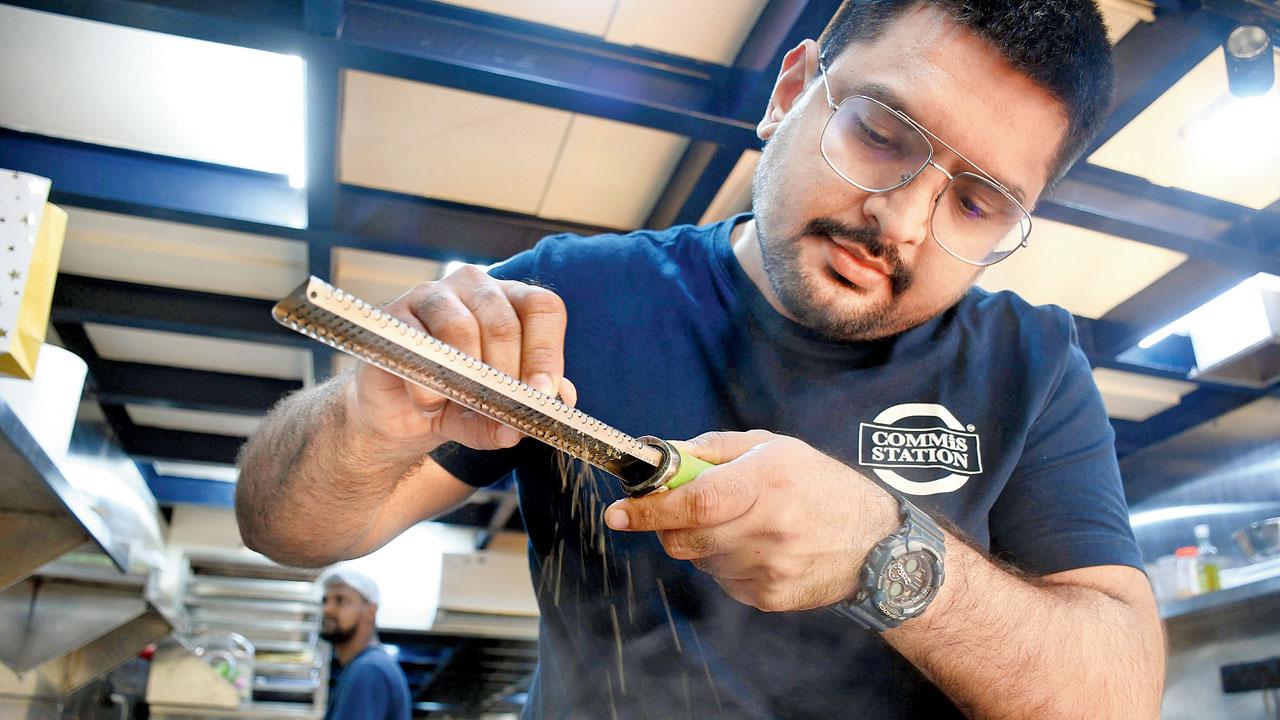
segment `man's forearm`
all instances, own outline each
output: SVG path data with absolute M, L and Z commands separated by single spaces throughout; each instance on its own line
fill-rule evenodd
M 322 565 L 339 558 L 362 541 L 384 500 L 400 480 L 417 468 L 429 450 L 380 440 L 375 435 L 355 428 L 350 420 L 351 373 L 345 373 L 309 392 L 295 394 L 275 408 L 240 454 L 236 504 L 237 516 L 245 544 L 278 560 L 298 565 Z
M 1157 718 L 1164 673 L 1163 637 L 1153 609 L 1139 599 L 1115 597 L 1082 584 L 1025 578 L 995 564 L 953 536 L 947 537 L 947 578 L 934 603 L 923 616 L 885 634 L 886 640 L 938 685 L 968 716 L 983 718 Z

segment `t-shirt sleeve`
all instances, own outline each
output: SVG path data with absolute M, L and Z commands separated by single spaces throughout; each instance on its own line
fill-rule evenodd
M 338 720 L 386 720 L 392 688 L 385 675 L 373 664 L 356 663 L 344 670 L 341 680 L 343 690 L 328 716 Z
M 992 554 L 1037 576 L 1085 567 L 1114 564 L 1144 567 L 1131 527 L 1114 446 L 1114 435 L 1086 358 L 1077 341 L 1074 324 L 1067 315 L 1071 340 L 1062 374 L 1029 431 L 1021 459 L 989 516 Z
M 490 486 L 509 475 L 530 448 L 531 440 L 526 439 L 513 448 L 501 450 L 481 451 L 472 449 L 456 443 L 446 443 L 431 453 L 431 458 L 453 476 L 468 484 L 478 488 Z M 548 279 L 542 275 L 540 258 L 545 254 L 547 248 L 566 236 L 552 236 L 541 240 L 535 248 L 518 254 L 507 260 L 492 267 L 489 272 L 493 277 L 545 285 L 549 284 Z

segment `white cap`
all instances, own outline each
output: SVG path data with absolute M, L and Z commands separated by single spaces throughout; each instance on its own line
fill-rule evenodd
M 347 585 L 358 593 L 368 602 L 372 604 L 379 604 L 380 595 L 377 583 L 369 576 L 356 570 L 345 567 L 336 567 L 328 570 L 322 574 L 318 581 L 323 589 L 333 584 L 341 583 Z

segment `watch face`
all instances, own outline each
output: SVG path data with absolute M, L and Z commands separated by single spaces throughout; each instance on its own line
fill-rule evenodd
M 924 550 L 917 550 L 893 559 L 885 567 L 879 585 L 886 603 L 901 612 L 928 601 L 936 589 L 934 556 Z

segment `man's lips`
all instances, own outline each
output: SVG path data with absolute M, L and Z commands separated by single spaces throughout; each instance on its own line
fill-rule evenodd
M 836 272 L 857 287 L 868 288 L 876 287 L 889 281 L 889 269 L 880 261 L 872 257 L 861 247 L 857 245 L 843 243 L 832 238 L 823 236 L 827 242 L 828 254 L 831 265 Z

